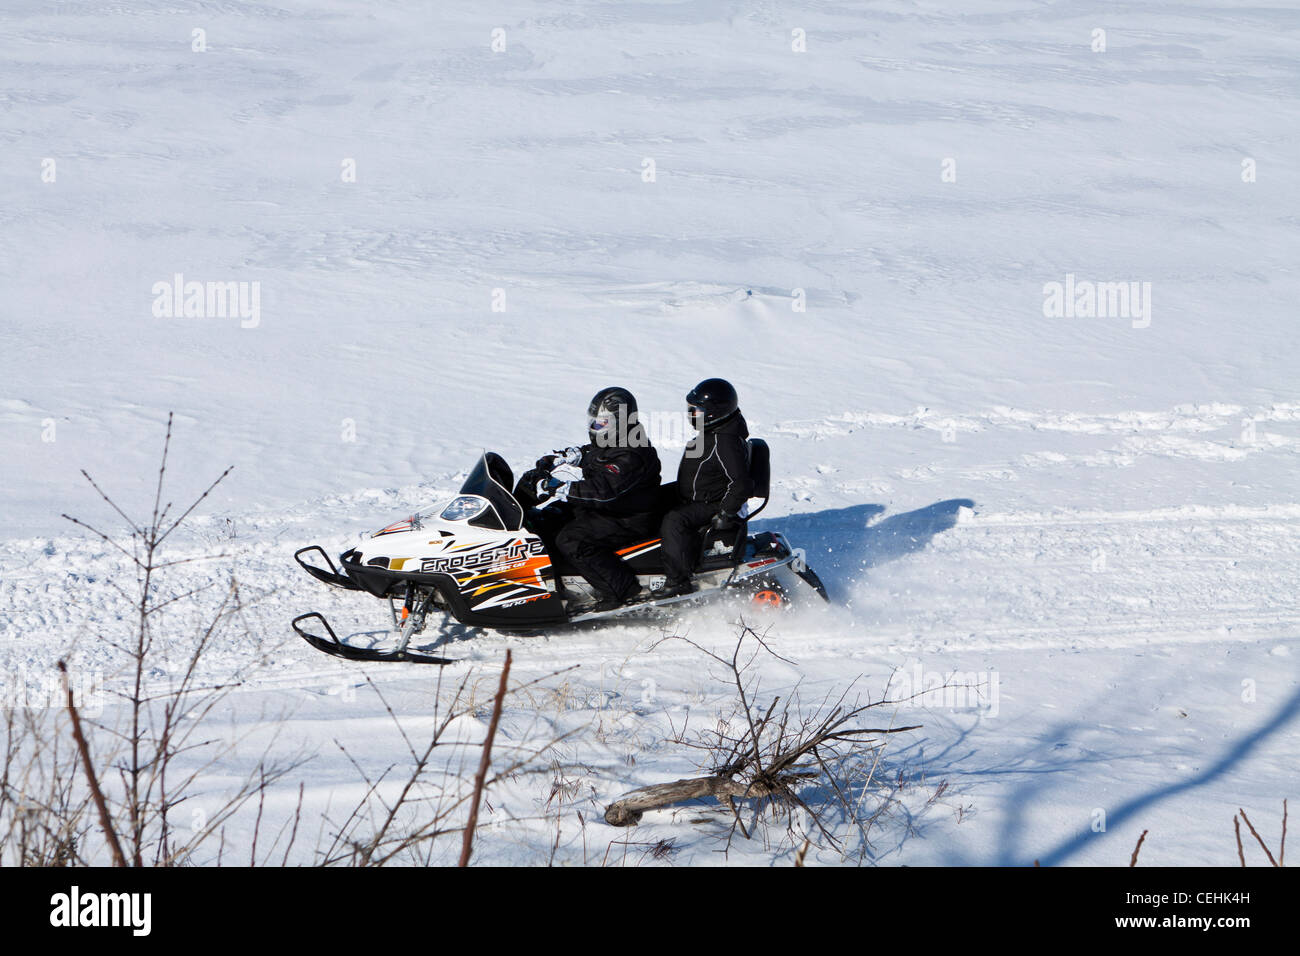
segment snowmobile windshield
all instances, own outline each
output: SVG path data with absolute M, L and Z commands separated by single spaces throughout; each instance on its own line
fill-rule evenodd
M 487 499 L 492 506 L 492 510 L 469 520 L 470 525 L 513 531 L 521 530 L 523 523 L 523 510 L 509 489 L 514 480 L 509 467 L 499 455 L 486 451 L 471 471 L 460 489 L 460 495 L 477 495 Z

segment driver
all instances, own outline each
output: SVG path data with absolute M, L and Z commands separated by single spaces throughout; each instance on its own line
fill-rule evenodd
M 634 601 L 644 592 L 636 577 L 617 555 L 616 548 L 652 537 L 657 529 L 656 507 L 660 483 L 660 460 L 638 420 L 636 399 L 626 388 L 612 387 L 597 392 L 588 407 L 589 442 L 543 459 L 520 482 L 523 498 L 554 502 L 542 510 L 539 532 L 549 547 L 567 560 L 595 590 L 598 599 L 590 611 L 608 611 Z

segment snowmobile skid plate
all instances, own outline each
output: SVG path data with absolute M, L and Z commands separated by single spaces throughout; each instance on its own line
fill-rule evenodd
M 340 640 L 324 616 L 317 612 L 308 612 L 293 619 L 292 626 L 295 632 L 317 650 L 349 661 L 416 663 L 442 665 L 457 663 L 453 660 L 429 655 L 406 648 L 389 649 L 365 648 L 345 643 Z M 328 633 L 328 638 L 307 631 L 303 623 L 313 619 Z

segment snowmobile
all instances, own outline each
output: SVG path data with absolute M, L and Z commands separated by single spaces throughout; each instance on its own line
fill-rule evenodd
M 463 625 L 507 631 L 533 631 L 644 612 L 681 602 L 694 602 L 727 592 L 764 605 L 783 605 L 800 579 L 826 601 L 827 592 L 800 549 L 795 548 L 777 531 L 748 534 L 748 522 L 766 506 L 770 491 L 770 455 L 765 441 L 750 439 L 750 467 L 758 508 L 744 508 L 737 528 L 707 533 L 694 576 L 695 593 L 657 600 L 654 596 L 665 580 L 657 538 L 632 542 L 617 551 L 646 589 L 643 599 L 602 613 L 587 609 L 597 599 L 587 582 L 564 562 L 549 555 L 543 539 L 530 528 L 529 514 L 512 492 L 513 474 L 502 456 L 485 451 L 456 495 L 374 532 L 363 544 L 340 553 L 337 565 L 318 544 L 300 548 L 293 557 L 307 573 L 327 585 L 388 600 L 397 637 L 395 648 L 364 647 L 342 641 L 322 614 L 312 611 L 293 619 L 293 630 L 319 651 L 350 660 L 444 664 L 452 662 L 410 647 L 412 636 L 422 632 L 431 613 L 448 616 Z

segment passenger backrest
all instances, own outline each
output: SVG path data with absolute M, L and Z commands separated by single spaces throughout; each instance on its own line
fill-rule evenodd
M 749 473 L 754 486 L 749 497 L 762 499 L 762 504 L 747 513 L 736 529 L 727 531 L 711 531 L 705 534 L 701 555 L 702 561 L 718 543 L 725 544 L 732 542 L 731 560 L 734 565 L 743 560 L 747 546 L 748 522 L 767 506 L 770 493 L 770 453 L 768 444 L 762 439 L 752 438 L 748 440 Z
M 770 494 L 770 452 L 768 444 L 763 439 L 751 438 L 748 443 L 750 460 L 749 469 L 751 479 L 754 485 L 752 493 L 752 497 L 767 499 Z

